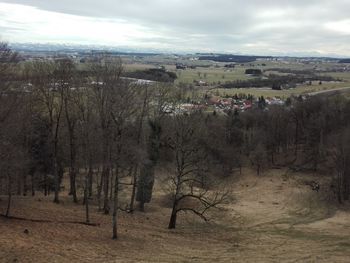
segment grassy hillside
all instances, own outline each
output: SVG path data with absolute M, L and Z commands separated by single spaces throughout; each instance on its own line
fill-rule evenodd
M 321 192 L 314 191 L 303 182 L 315 179 L 313 174 L 292 173 L 282 169 L 268 171 L 259 178 L 251 170 L 243 170 L 243 176 L 226 179 L 223 183 L 232 188 L 231 201 L 223 206 L 223 211 L 214 212 L 211 216 L 217 220 L 205 223 L 189 215 L 181 214 L 177 230 L 170 231 L 166 228 L 170 214 L 170 209 L 165 201 L 162 185 L 158 182 L 153 202 L 148 206 L 146 213 L 135 212 L 135 214 L 119 213 L 120 236 L 117 241 L 111 240 L 111 226 L 110 217 L 97 212 L 97 206 L 92 207 L 92 221 L 101 225 L 96 227 L 69 223 L 54 223 L 58 221 L 81 221 L 85 218 L 83 206 L 72 204 L 68 197 L 64 197 L 62 204 L 58 205 L 52 203 L 50 199 L 39 195 L 35 197 L 16 197 L 11 215 L 30 219 L 44 219 L 52 221 L 51 223 L 42 223 L 20 220 L 0 218 L 0 262 L 214 262 L 288 262 L 292 259 L 296 262 L 348 262 L 350 254 L 350 214 L 345 211 L 337 211 L 333 205 L 332 194 L 328 192 L 328 181 L 320 178 Z M 2 212 L 5 208 L 6 198 L 1 196 L 0 207 Z

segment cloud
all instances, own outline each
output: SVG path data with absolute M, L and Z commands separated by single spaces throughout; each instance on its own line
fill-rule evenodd
M 66 42 L 117 45 L 125 45 L 143 48 L 153 47 L 173 51 L 213 51 L 267 54 L 302 52 L 308 52 L 335 53 L 343 55 L 350 55 L 350 47 L 344 44 L 350 41 L 348 10 L 350 10 L 350 1 L 344 0 L 311 0 L 307 1 L 295 0 L 234 0 L 147 0 L 67 0 L 53 1 L 31 0 L 5 0 L 0 2 L 0 28 L 5 28 L 3 36 L 11 41 L 44 42 Z

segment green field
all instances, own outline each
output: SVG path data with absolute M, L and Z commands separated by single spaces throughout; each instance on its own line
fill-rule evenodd
M 245 68 L 226 69 L 221 67 L 218 68 L 212 67 L 209 68 L 201 68 L 181 70 L 177 70 L 175 71 L 178 77 L 175 83 L 185 83 L 190 84 L 194 82 L 195 80 L 200 81 L 206 82 L 210 85 L 214 85 L 219 83 L 223 83 L 227 81 L 244 80 L 251 78 L 244 74 Z
M 325 90 L 330 90 L 336 88 L 345 87 L 350 86 L 349 82 L 347 86 L 343 83 L 336 83 L 319 85 L 315 83 L 310 86 L 299 86 L 293 89 L 283 90 L 274 90 L 266 88 L 259 88 L 237 89 L 223 89 L 219 88 L 210 90 L 210 94 L 211 93 L 218 96 L 232 96 L 236 94 L 250 94 L 256 97 L 262 96 L 267 97 L 279 97 L 285 99 L 291 96 L 298 96 L 298 95 L 310 93 Z
M 207 84 L 198 89 L 200 94 L 211 93 L 220 96 L 239 94 L 251 94 L 255 96 L 274 97 L 286 98 L 293 95 L 296 96 L 303 94 L 325 90 L 350 86 L 350 72 L 334 72 L 334 69 L 338 69 L 342 67 L 340 64 L 331 62 L 302 62 L 291 59 L 287 61 L 265 60 L 242 64 L 237 64 L 235 68 L 225 68 L 224 66 L 230 63 L 222 63 L 207 61 L 202 61 L 194 60 L 189 56 L 160 55 L 141 58 L 133 58 L 129 57 L 123 58 L 124 71 L 134 71 L 163 66 L 168 70 L 176 73 L 178 77 L 174 84 L 193 84 L 199 80 Z M 286 75 L 288 73 L 282 73 L 272 70 L 277 68 L 281 69 L 304 70 L 315 71 L 316 74 L 331 76 L 342 81 L 336 82 L 323 82 L 321 85 L 316 81 L 310 85 L 301 85 L 296 88 L 278 91 L 267 88 L 226 89 L 217 88 L 220 84 L 231 81 L 244 80 L 255 78 L 245 74 L 245 70 L 249 68 L 261 69 L 265 75 L 271 74 Z M 189 68 L 182 70 L 177 70 L 175 66 L 177 62 L 188 66 L 196 66 L 196 69 Z M 321 70 L 323 73 L 316 73 Z

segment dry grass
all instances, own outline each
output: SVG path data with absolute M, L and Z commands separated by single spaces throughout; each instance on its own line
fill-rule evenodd
M 287 174 L 284 169 L 271 171 L 260 177 L 254 176 L 252 171 L 245 170 L 243 178 L 227 179 L 224 183 L 231 186 L 236 201 L 224 205 L 224 212 L 214 213 L 217 217 L 216 222 L 204 223 L 189 215 L 180 215 L 177 229 L 171 232 L 166 228 L 171 210 L 164 205 L 164 193 L 158 184 L 153 202 L 147 206 L 147 212 L 131 214 L 119 213 L 119 240 L 111 240 L 111 217 L 97 212 L 97 207 L 92 207 L 92 221 L 100 223 L 100 227 L 60 223 L 40 223 L 0 218 L 0 262 L 214 262 L 349 262 L 350 254 L 350 214 L 345 211 L 335 211 L 327 200 L 321 198 L 324 186 L 321 182 L 321 193 L 314 192 L 307 186 L 300 184 L 301 180 L 314 175 Z M 29 218 L 58 221 L 84 221 L 84 210 L 82 206 L 73 204 L 68 197 L 62 196 L 63 203 L 54 205 L 49 197 L 16 197 L 11 215 Z M 0 208 L 2 212 L 6 204 L 6 197 L 1 197 Z M 29 230 L 29 234 L 24 233 L 25 228 Z
M 291 96 L 297 96 L 301 95 L 320 91 L 331 90 L 350 86 L 350 82 L 324 82 L 321 86 L 316 81 L 309 85 L 301 85 L 291 89 L 279 90 L 273 90 L 270 88 L 244 88 L 222 89 L 223 88 L 212 89 L 211 92 L 217 95 L 223 96 L 227 95 L 229 96 L 233 96 L 236 94 L 246 94 L 246 95 L 250 94 L 256 97 L 262 96 L 267 97 L 279 97 L 285 99 Z

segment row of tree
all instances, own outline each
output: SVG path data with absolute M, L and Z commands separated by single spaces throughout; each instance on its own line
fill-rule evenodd
M 322 81 L 339 81 L 339 79 L 336 79 L 330 76 L 310 74 L 311 75 L 282 75 L 270 74 L 266 77 L 262 78 L 256 78 L 245 80 L 238 80 L 224 83 L 220 87 L 228 89 L 237 88 L 250 88 L 254 87 L 259 88 L 271 87 L 273 89 L 281 89 L 281 87 L 294 87 L 298 84 L 310 83 L 313 81 L 317 81 L 322 83 Z M 261 75 L 257 69 L 247 69 L 246 74 Z

